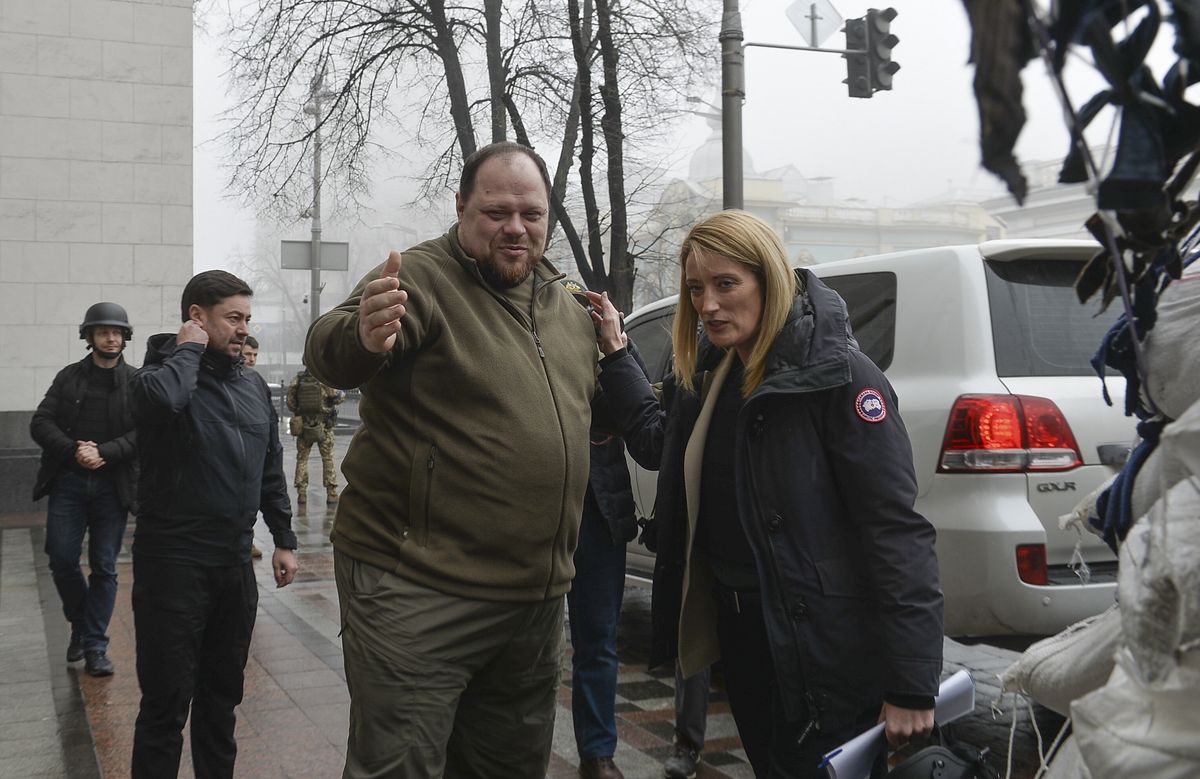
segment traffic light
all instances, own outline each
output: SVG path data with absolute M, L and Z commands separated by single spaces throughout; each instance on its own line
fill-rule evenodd
M 847 60 L 847 78 L 842 82 L 847 84 L 850 97 L 870 98 L 873 93 L 870 72 L 869 54 L 865 52 L 868 48 L 867 31 L 867 23 L 863 18 L 847 19 L 843 30 L 846 37 L 846 49 L 851 52 L 864 52 L 864 53 L 849 53 L 841 55 Z
M 892 89 L 892 76 L 900 69 L 900 65 L 892 60 L 892 50 L 899 41 L 898 37 L 890 32 L 890 23 L 897 15 L 897 11 L 890 7 L 882 10 L 868 9 L 866 17 L 866 45 L 868 61 L 868 69 L 872 91 Z

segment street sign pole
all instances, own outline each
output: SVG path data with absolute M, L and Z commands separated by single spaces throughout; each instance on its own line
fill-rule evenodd
M 809 47 L 819 47 L 838 30 L 842 22 L 842 17 L 830 0 L 796 0 L 785 9 L 785 15 Z
M 823 18 L 818 13 L 817 3 L 810 3 L 810 11 L 809 18 L 811 25 L 811 36 L 809 39 L 809 43 L 814 46 L 820 45 L 821 41 L 818 37 L 818 21 Z
M 282 240 L 280 244 L 281 268 L 309 270 L 313 267 L 313 249 L 311 240 Z M 321 241 L 321 267 L 323 271 L 348 271 L 349 242 Z

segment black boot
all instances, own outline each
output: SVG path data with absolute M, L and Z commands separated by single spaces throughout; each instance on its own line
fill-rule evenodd
M 95 677 L 104 677 L 113 675 L 114 671 L 114 664 L 108 659 L 104 650 L 90 650 L 85 652 L 86 661 L 85 665 L 85 669 L 88 674 Z
M 84 652 L 82 642 L 82 637 L 77 629 L 73 627 L 71 632 L 70 641 L 67 648 L 66 655 L 66 659 L 69 664 L 84 659 Z

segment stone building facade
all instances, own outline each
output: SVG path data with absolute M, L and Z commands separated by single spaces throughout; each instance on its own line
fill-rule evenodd
M 120 303 L 129 311 L 135 334 L 126 358 L 140 365 L 146 335 L 177 326 L 179 294 L 192 272 L 192 0 L 4 0 L 0 5 L 0 335 L 5 355 L 0 362 L 0 512 L 30 510 L 29 495 L 38 452 L 27 432 L 30 417 L 58 369 L 87 353 L 76 331 L 87 306 L 102 299 Z

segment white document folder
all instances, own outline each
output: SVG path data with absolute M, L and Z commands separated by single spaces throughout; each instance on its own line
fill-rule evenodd
M 867 779 L 877 754 L 884 742 L 884 724 L 880 723 L 825 755 L 822 764 L 830 779 Z M 942 726 L 974 710 L 974 685 L 970 674 L 964 670 L 960 670 L 941 683 L 938 694 L 935 699 L 935 722 Z

